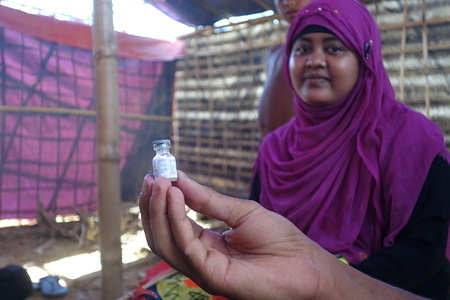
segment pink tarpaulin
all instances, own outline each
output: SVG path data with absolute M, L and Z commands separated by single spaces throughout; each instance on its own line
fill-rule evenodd
M 48 214 L 71 214 L 80 211 L 95 211 L 97 207 L 97 176 L 95 99 L 90 31 L 88 26 L 59 21 L 46 17 L 30 15 L 0 6 L 0 184 L 0 219 L 11 218 L 35 218 L 40 204 Z M 174 64 L 173 60 L 183 52 L 182 44 L 145 39 L 119 34 L 119 83 L 120 113 L 131 115 L 171 115 L 171 97 L 173 85 Z M 121 167 L 123 171 L 132 157 L 135 161 L 139 157 L 137 152 L 144 141 L 142 134 L 148 132 L 152 122 L 138 118 L 122 117 L 120 122 L 121 130 Z M 166 128 L 160 134 L 165 138 L 170 134 Z M 166 107 L 161 110 L 161 99 L 166 100 Z M 146 135 L 145 142 L 154 137 Z M 149 147 L 148 156 L 154 151 Z

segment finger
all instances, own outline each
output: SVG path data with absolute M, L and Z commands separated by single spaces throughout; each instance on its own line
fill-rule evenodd
M 211 253 L 214 252 L 221 256 L 222 263 L 218 263 L 216 258 L 216 265 L 226 266 L 226 259 L 224 255 L 220 255 L 220 251 L 215 251 L 221 248 L 221 234 L 212 231 L 204 229 L 192 220 L 186 216 L 184 197 L 180 197 L 182 191 L 174 188 L 169 190 L 167 202 L 168 208 L 168 215 L 172 230 L 174 240 L 180 250 L 181 255 L 185 258 L 183 262 L 183 268 L 182 272 L 199 284 L 202 284 L 204 278 L 209 278 L 208 275 L 201 275 L 210 273 L 210 267 L 207 263 L 207 259 L 211 259 Z
M 154 180 L 154 176 L 148 173 L 143 180 L 141 192 L 139 198 L 139 205 L 141 217 L 142 224 L 148 245 L 152 250 L 154 247 L 154 243 L 150 228 L 149 207 L 149 202 L 152 191 Z
M 228 225 L 233 228 L 239 224 L 239 220 L 244 216 L 248 214 L 258 206 L 257 202 L 239 199 L 223 195 L 205 186 L 201 185 L 187 177 L 185 173 L 179 171 L 179 176 L 176 185 L 182 192 L 185 198 L 186 204 L 194 210 L 198 212 L 214 218 L 223 221 Z
M 198 238 L 203 232 L 204 228 L 188 217 L 186 213 L 186 207 L 184 195 L 182 193 L 178 188 L 173 187 L 168 190 L 167 196 L 168 216 L 171 227 L 172 233 L 174 230 L 174 225 L 177 225 L 177 229 L 181 229 L 181 234 L 190 238 L 191 239 Z M 174 236 L 175 240 L 177 238 Z
M 169 197 L 179 200 L 180 205 L 179 209 L 185 220 L 186 230 L 192 235 L 196 232 L 201 232 L 201 227 L 187 217 L 184 208 L 184 197 L 180 190 L 172 185 L 170 181 L 164 178 L 159 178 L 154 181 L 152 195 L 150 199 L 149 210 L 150 229 L 153 242 L 153 251 L 159 256 L 174 267 L 187 275 L 191 275 L 192 271 L 183 254 L 184 249 L 179 248 L 172 231 L 173 229 L 168 218 L 168 207 L 167 202 Z
M 149 204 L 149 226 L 153 242 L 153 246 L 152 250 L 159 256 L 164 258 L 165 254 L 171 250 L 167 247 L 172 247 L 173 243 L 173 239 L 170 230 L 170 225 L 167 216 L 167 204 L 166 199 L 167 191 L 171 185 L 171 182 L 167 179 L 159 176 L 154 182 Z

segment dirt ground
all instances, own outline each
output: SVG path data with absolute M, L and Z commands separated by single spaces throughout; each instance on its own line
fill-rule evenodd
M 92 222 L 92 218 L 79 221 L 57 223 L 53 220 L 49 221 L 46 215 L 47 221 L 38 220 L 37 224 L 25 226 L 0 227 L 0 240 L 1 245 L 0 266 L 5 266 L 11 264 L 23 265 L 29 270 L 30 276 L 34 282 L 47 275 L 59 275 L 67 285 L 69 292 L 66 296 L 57 298 L 67 300 L 94 300 L 101 299 L 101 275 L 100 271 L 82 275 L 76 278 L 71 278 L 64 274 L 72 268 L 67 264 L 61 271 L 50 270 L 46 266 L 51 262 L 85 254 L 91 255 L 96 252 L 99 256 L 97 238 L 98 238 L 96 222 Z M 122 218 L 122 256 L 124 261 L 122 274 L 123 284 L 123 296 L 134 289 L 141 280 L 145 278 L 145 273 L 147 269 L 156 264 L 160 260 L 147 247 L 136 208 L 131 208 L 132 212 L 127 208 L 123 211 L 127 211 Z M 210 220 L 203 220 L 203 225 L 219 231 L 225 229 L 220 222 Z M 39 292 L 35 292 L 27 300 L 39 300 L 50 299 L 42 296 Z M 44 270 L 47 274 L 32 275 L 32 269 Z M 82 262 L 75 262 L 75 265 L 90 266 L 89 262 L 82 258 Z M 90 227 L 88 231 L 83 227 Z M 81 238 L 81 232 L 85 232 Z M 95 263 L 99 263 L 98 257 Z
M 57 230 L 39 221 L 36 225 L 7 227 L 0 228 L 1 253 L 0 258 L 0 266 L 5 266 L 11 264 L 16 264 L 25 266 L 29 272 L 34 282 L 47 275 L 59 275 L 67 285 L 69 292 L 66 296 L 58 298 L 66 300 L 90 300 L 101 299 L 101 275 L 99 271 L 81 276 L 77 278 L 68 278 L 64 276 L 65 270 L 49 272 L 44 266 L 50 262 L 83 254 L 98 253 L 97 235 L 91 232 L 87 233 L 82 242 L 80 236 L 82 229 L 81 221 L 60 223 Z M 124 295 L 135 288 L 140 280 L 145 277 L 145 271 L 159 259 L 152 254 L 145 244 L 145 239 L 142 234 L 137 213 L 130 213 L 126 218 L 129 226 L 123 232 L 128 240 L 132 239 L 144 239 L 141 243 L 137 245 L 133 252 L 134 257 L 126 259 L 132 262 L 124 263 L 122 275 Z M 32 300 L 49 299 L 42 296 L 39 292 L 35 292 L 27 299 Z M 37 269 L 44 273 L 36 278 L 32 276 L 31 269 Z M 124 242 L 124 235 L 121 240 Z

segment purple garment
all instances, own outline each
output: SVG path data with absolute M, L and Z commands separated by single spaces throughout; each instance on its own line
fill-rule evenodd
M 442 134 L 438 126 L 421 114 L 394 99 L 395 93 L 383 65 L 381 50 L 381 37 L 376 23 L 367 8 L 356 0 L 316 0 L 309 3 L 299 14 L 291 26 L 287 38 L 287 58 L 297 35 L 308 25 L 319 25 L 328 29 L 339 37 L 348 48 L 357 53 L 360 63 L 360 71 L 356 84 L 346 97 L 328 107 L 313 107 L 295 96 L 296 117 L 267 136 L 261 145 L 255 168 L 261 180 L 260 202 L 265 207 L 286 217 L 317 243 L 332 253 L 339 253 L 355 264 L 381 249 L 393 244 L 394 238 L 405 225 L 410 217 L 432 162 L 436 155 L 441 155 L 449 161 L 449 157 Z

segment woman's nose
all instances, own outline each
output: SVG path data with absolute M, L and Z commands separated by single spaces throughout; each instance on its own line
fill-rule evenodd
M 306 62 L 306 66 L 309 68 L 324 68 L 327 66 L 325 56 L 319 51 L 313 51 Z

